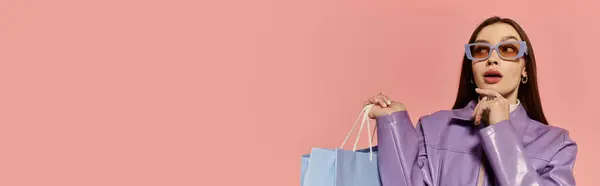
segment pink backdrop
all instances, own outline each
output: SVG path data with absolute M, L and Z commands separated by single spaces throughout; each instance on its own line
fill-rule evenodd
M 299 185 L 300 156 L 313 146 L 338 147 L 358 113 L 364 100 L 380 91 L 406 103 L 413 119 L 452 105 L 456 90 L 463 45 L 476 25 L 491 15 L 509 16 L 519 21 L 529 34 L 537 55 L 543 105 L 551 124 L 568 129 L 580 146 L 576 169 L 577 185 L 593 185 L 599 166 L 597 106 L 600 102 L 600 87 L 594 74 L 600 66 L 598 60 L 600 3 L 590 1 L 414 1 L 320 0 L 188 1 L 38 1 L 0 1 L 0 185 L 259 185 L 266 186 Z

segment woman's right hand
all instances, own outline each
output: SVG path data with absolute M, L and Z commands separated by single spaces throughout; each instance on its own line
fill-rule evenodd
M 380 93 L 377 95 L 372 97 L 368 100 L 366 101 L 364 105 L 373 104 L 375 105 L 370 111 L 368 115 L 371 119 L 375 119 L 381 116 L 390 114 L 396 112 L 401 111 L 405 111 L 406 107 L 400 102 L 392 101 L 386 96 Z

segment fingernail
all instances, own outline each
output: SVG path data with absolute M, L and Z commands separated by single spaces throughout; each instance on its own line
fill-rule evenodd
M 391 103 L 391 101 L 389 100 L 387 100 L 387 104 L 390 105 Z

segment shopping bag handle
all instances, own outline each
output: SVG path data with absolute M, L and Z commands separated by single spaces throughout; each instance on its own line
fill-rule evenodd
M 369 158 L 371 162 L 373 153 L 372 146 L 372 142 L 375 130 L 374 130 L 372 135 L 370 129 L 371 131 L 370 119 L 368 115 L 370 111 L 374 105 L 373 104 L 369 104 L 364 107 L 355 121 L 352 128 L 351 129 L 348 133 L 340 148 L 343 148 L 347 142 L 347 141 L 352 133 L 356 127 L 358 121 L 362 118 L 361 124 L 354 144 L 353 151 L 356 151 L 361 134 L 363 127 L 364 129 L 364 124 L 367 123 L 367 127 L 369 140 L 370 157 Z

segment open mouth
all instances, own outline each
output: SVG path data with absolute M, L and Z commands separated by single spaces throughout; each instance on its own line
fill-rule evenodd
M 494 70 L 489 70 L 484 73 L 484 81 L 489 84 L 493 84 L 497 83 L 501 80 L 502 76 L 503 75 L 499 72 Z

